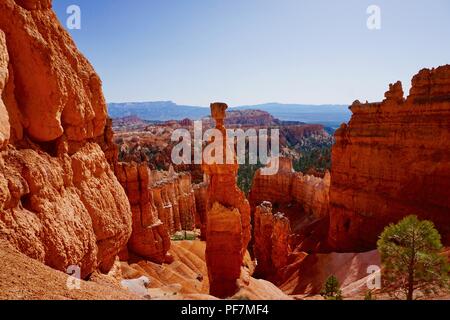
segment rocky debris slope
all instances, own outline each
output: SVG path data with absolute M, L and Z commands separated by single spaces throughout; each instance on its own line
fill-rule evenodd
M 136 279 L 144 276 L 150 279 L 148 294 L 152 299 L 175 300 L 215 300 L 217 298 L 209 294 L 209 281 L 207 275 L 208 272 L 205 257 L 206 243 L 202 241 L 174 241 L 169 251 L 174 258 L 174 262 L 170 264 L 157 264 L 146 261 L 140 261 L 122 262 L 122 273 L 125 279 Z M 271 300 L 288 300 L 292 299 L 273 284 L 269 282 L 252 278 L 247 274 L 246 279 L 237 282 L 237 291 L 230 299 Z M 243 265 L 252 265 L 249 255 L 246 255 Z
M 206 258 L 210 283 L 210 294 L 222 298 L 229 297 L 236 293 L 238 289 L 236 280 L 240 278 L 242 262 L 247 251 L 247 247 L 251 237 L 250 214 L 250 206 L 242 191 L 237 187 L 236 182 L 238 167 L 236 160 L 231 164 L 226 164 L 226 151 L 229 146 L 225 138 L 215 140 L 223 154 L 222 160 L 205 157 L 203 169 L 208 178 L 209 184 L 206 211 L 206 237 L 207 241 Z M 226 131 L 224 126 L 225 112 L 228 105 L 217 103 L 211 105 L 212 115 L 216 122 L 216 128 L 222 133 L 222 137 L 226 137 Z
M 350 107 L 354 115 L 348 125 L 344 124 L 336 133 L 336 143 L 333 148 L 332 163 L 332 181 L 330 194 L 331 210 L 329 239 L 336 250 L 350 252 L 374 249 L 379 235 L 388 224 L 396 222 L 406 215 L 416 214 L 421 219 L 427 219 L 433 221 L 441 234 L 444 244 L 450 245 L 450 68 L 450 64 L 431 70 L 425 69 L 419 72 L 412 80 L 412 87 L 408 98 L 404 99 L 401 82 L 391 85 L 384 101 L 380 103 L 361 103 L 357 101 Z
M 76 265 L 80 267 L 82 277 L 87 277 L 96 270 L 109 271 L 120 249 L 125 246 L 131 233 L 131 210 L 125 193 L 111 169 L 104 152 L 110 150 L 112 135 L 108 126 L 105 102 L 102 93 L 100 80 L 87 60 L 79 53 L 69 35 L 62 27 L 51 8 L 51 1 L 1 0 L 0 5 L 0 234 L 0 239 L 6 240 L 21 252 L 54 268 L 65 272 L 69 266 Z
M 272 211 L 272 204 L 269 202 L 264 202 L 257 207 L 254 216 L 254 249 L 253 251 L 257 264 L 255 271 L 255 277 L 269 280 L 275 283 L 279 280 L 284 268 L 288 263 L 288 257 L 291 252 L 289 241 L 289 237 L 291 233 L 289 220 L 281 213 L 274 214 Z
M 368 282 L 373 283 L 372 267 L 380 266 L 380 258 L 377 251 L 373 251 L 362 253 L 348 253 L 344 254 L 340 253 L 306 255 L 301 253 L 295 253 L 292 257 L 290 263 L 285 272 L 283 283 L 280 287 L 285 293 L 302 298 L 319 295 L 319 294 L 329 276 L 336 276 L 340 283 L 344 298 L 353 299 L 361 299 L 369 289 L 367 285 Z
M 85 281 L 81 280 L 77 290 L 77 282 L 68 278 L 67 274 L 48 267 L 39 262 L 28 257 L 14 249 L 11 245 L 6 242 L 0 241 L 0 259 L 2 262 L 2 269 L 0 273 L 0 300 L 138 300 L 140 297 L 130 293 L 120 286 L 119 282 L 111 275 L 107 276 L 93 275 L 90 281 Z

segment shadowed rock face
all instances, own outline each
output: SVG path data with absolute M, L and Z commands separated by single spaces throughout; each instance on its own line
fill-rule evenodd
M 275 283 L 280 280 L 283 269 L 288 263 L 288 257 L 291 251 L 289 243 L 289 237 L 291 233 L 289 219 L 280 213 L 273 214 L 272 209 L 272 204 L 269 202 L 265 202 L 256 208 L 254 219 L 254 254 L 257 261 L 255 276 L 269 280 Z
M 82 276 L 86 277 L 96 270 L 109 271 L 120 249 L 126 245 L 131 233 L 131 211 L 127 197 L 111 169 L 104 152 L 108 150 L 108 159 L 113 160 L 112 134 L 107 122 L 106 107 L 101 89 L 101 82 L 89 63 L 79 52 L 68 34 L 59 23 L 51 7 L 51 1 L 11 0 L 1 0 L 0 5 L 0 238 L 6 240 L 21 252 L 58 270 L 65 271 L 69 266 L 76 265 L 80 267 Z
M 380 103 L 366 104 L 355 102 L 351 107 L 353 115 L 348 125 L 343 125 L 336 133 L 336 143 L 333 149 L 332 162 L 331 209 L 329 238 L 336 250 L 351 252 L 374 249 L 379 235 L 388 224 L 399 221 L 402 217 L 413 214 L 418 215 L 420 219 L 428 219 L 434 222 L 441 234 L 446 245 L 450 245 L 450 72 L 450 65 L 431 70 L 425 69 L 414 76 L 409 97 L 404 100 L 400 82 L 390 86 L 384 101 Z

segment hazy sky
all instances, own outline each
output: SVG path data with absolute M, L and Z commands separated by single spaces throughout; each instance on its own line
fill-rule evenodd
M 312 0 L 308 1 L 298 0 L 54 0 L 54 9 L 65 26 L 67 18 L 66 8 L 73 3 L 81 7 L 81 30 L 70 30 L 81 51 L 86 55 L 102 78 L 107 102 L 171 100 L 183 104 L 207 106 L 211 101 L 223 101 L 233 105 L 253 104 L 270 102 L 320 104 L 349 104 L 356 99 L 374 101 L 381 100 L 388 84 L 401 79 L 408 93 L 411 76 L 422 68 L 450 63 L 450 1 L 446 0 Z M 374 4 L 381 8 L 381 30 L 368 30 L 367 25 L 367 7 Z

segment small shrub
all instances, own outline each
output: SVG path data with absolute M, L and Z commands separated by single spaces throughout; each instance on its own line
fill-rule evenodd
M 343 300 L 342 295 L 342 293 L 340 289 L 340 285 L 338 279 L 334 276 L 330 276 L 327 280 L 323 288 L 320 293 L 322 297 L 323 297 L 327 300 Z

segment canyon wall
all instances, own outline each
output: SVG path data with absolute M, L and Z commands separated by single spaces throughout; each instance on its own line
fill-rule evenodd
M 193 186 L 195 196 L 196 210 L 195 223 L 197 229 L 200 229 L 201 240 L 206 241 L 206 210 L 208 198 L 208 192 L 209 182 L 202 182 L 204 183 L 197 184 Z
M 424 69 L 413 77 L 410 95 L 405 100 L 400 82 L 390 86 L 384 101 L 380 103 L 361 103 L 357 101 L 351 106 L 352 118 L 348 125 L 344 124 L 336 133 L 336 143 L 333 149 L 332 160 L 333 165 L 330 198 L 331 207 L 329 239 L 335 250 L 352 252 L 374 249 L 379 235 L 388 224 L 397 222 L 404 216 L 415 214 L 421 219 L 428 219 L 434 222 L 441 235 L 444 243 L 450 246 L 450 75 L 450 64 L 432 70 Z
M 114 150 L 100 80 L 87 60 L 81 55 L 67 32 L 63 29 L 51 8 L 51 1 L 1 0 L 0 6 L 0 238 L 7 241 L 21 252 L 54 268 L 65 272 L 68 266 L 76 265 L 80 267 L 82 277 L 86 277 L 96 270 L 109 271 L 120 249 L 126 245 L 130 236 L 132 220 L 130 206 L 125 193 L 111 169 L 104 152 Z
M 190 175 L 185 173 L 176 174 L 173 170 L 166 172 L 154 171 L 150 170 L 147 163 L 118 163 L 116 167 L 116 174 L 120 182 L 126 191 L 133 215 L 133 230 L 128 245 L 128 251 L 153 262 L 160 263 L 167 261 L 167 253 L 170 248 L 170 236 L 182 231 L 193 231 L 195 227 L 196 206 L 194 192 L 191 185 Z
M 150 173 L 146 164 L 121 163 L 116 166 L 116 174 L 120 182 L 126 191 L 131 206 L 133 226 L 131 236 L 128 243 L 128 250 L 144 258 L 161 264 L 165 261 L 167 252 L 170 248 L 170 239 L 168 231 L 165 225 L 159 220 L 157 209 L 154 202 L 152 191 L 150 188 L 151 184 Z
M 188 173 L 175 173 L 172 166 L 168 172 L 158 171 L 151 171 L 153 183 L 151 187 L 157 210 L 159 219 L 165 224 L 170 234 L 174 234 L 181 231 L 191 231 L 195 230 L 196 205 L 195 194 L 192 186 L 191 175 Z
M 249 199 L 252 209 L 252 213 L 263 201 L 270 201 L 275 209 L 287 214 L 293 226 L 294 231 L 299 231 L 299 228 L 307 222 L 328 217 L 329 207 L 329 198 L 330 174 L 327 172 L 324 178 L 316 177 L 295 172 L 292 167 L 292 161 L 287 158 L 280 158 L 280 167 L 277 175 L 262 175 L 261 170 L 258 170 L 254 178 L 251 190 L 249 195 Z
M 283 268 L 287 266 L 288 262 L 288 257 L 291 251 L 289 243 L 289 237 L 291 233 L 289 219 L 281 213 L 272 213 L 272 204 L 269 202 L 264 202 L 256 208 L 254 216 L 254 247 L 253 252 L 257 261 L 257 265 L 255 271 L 255 277 L 259 277 L 275 283 L 281 279 Z

